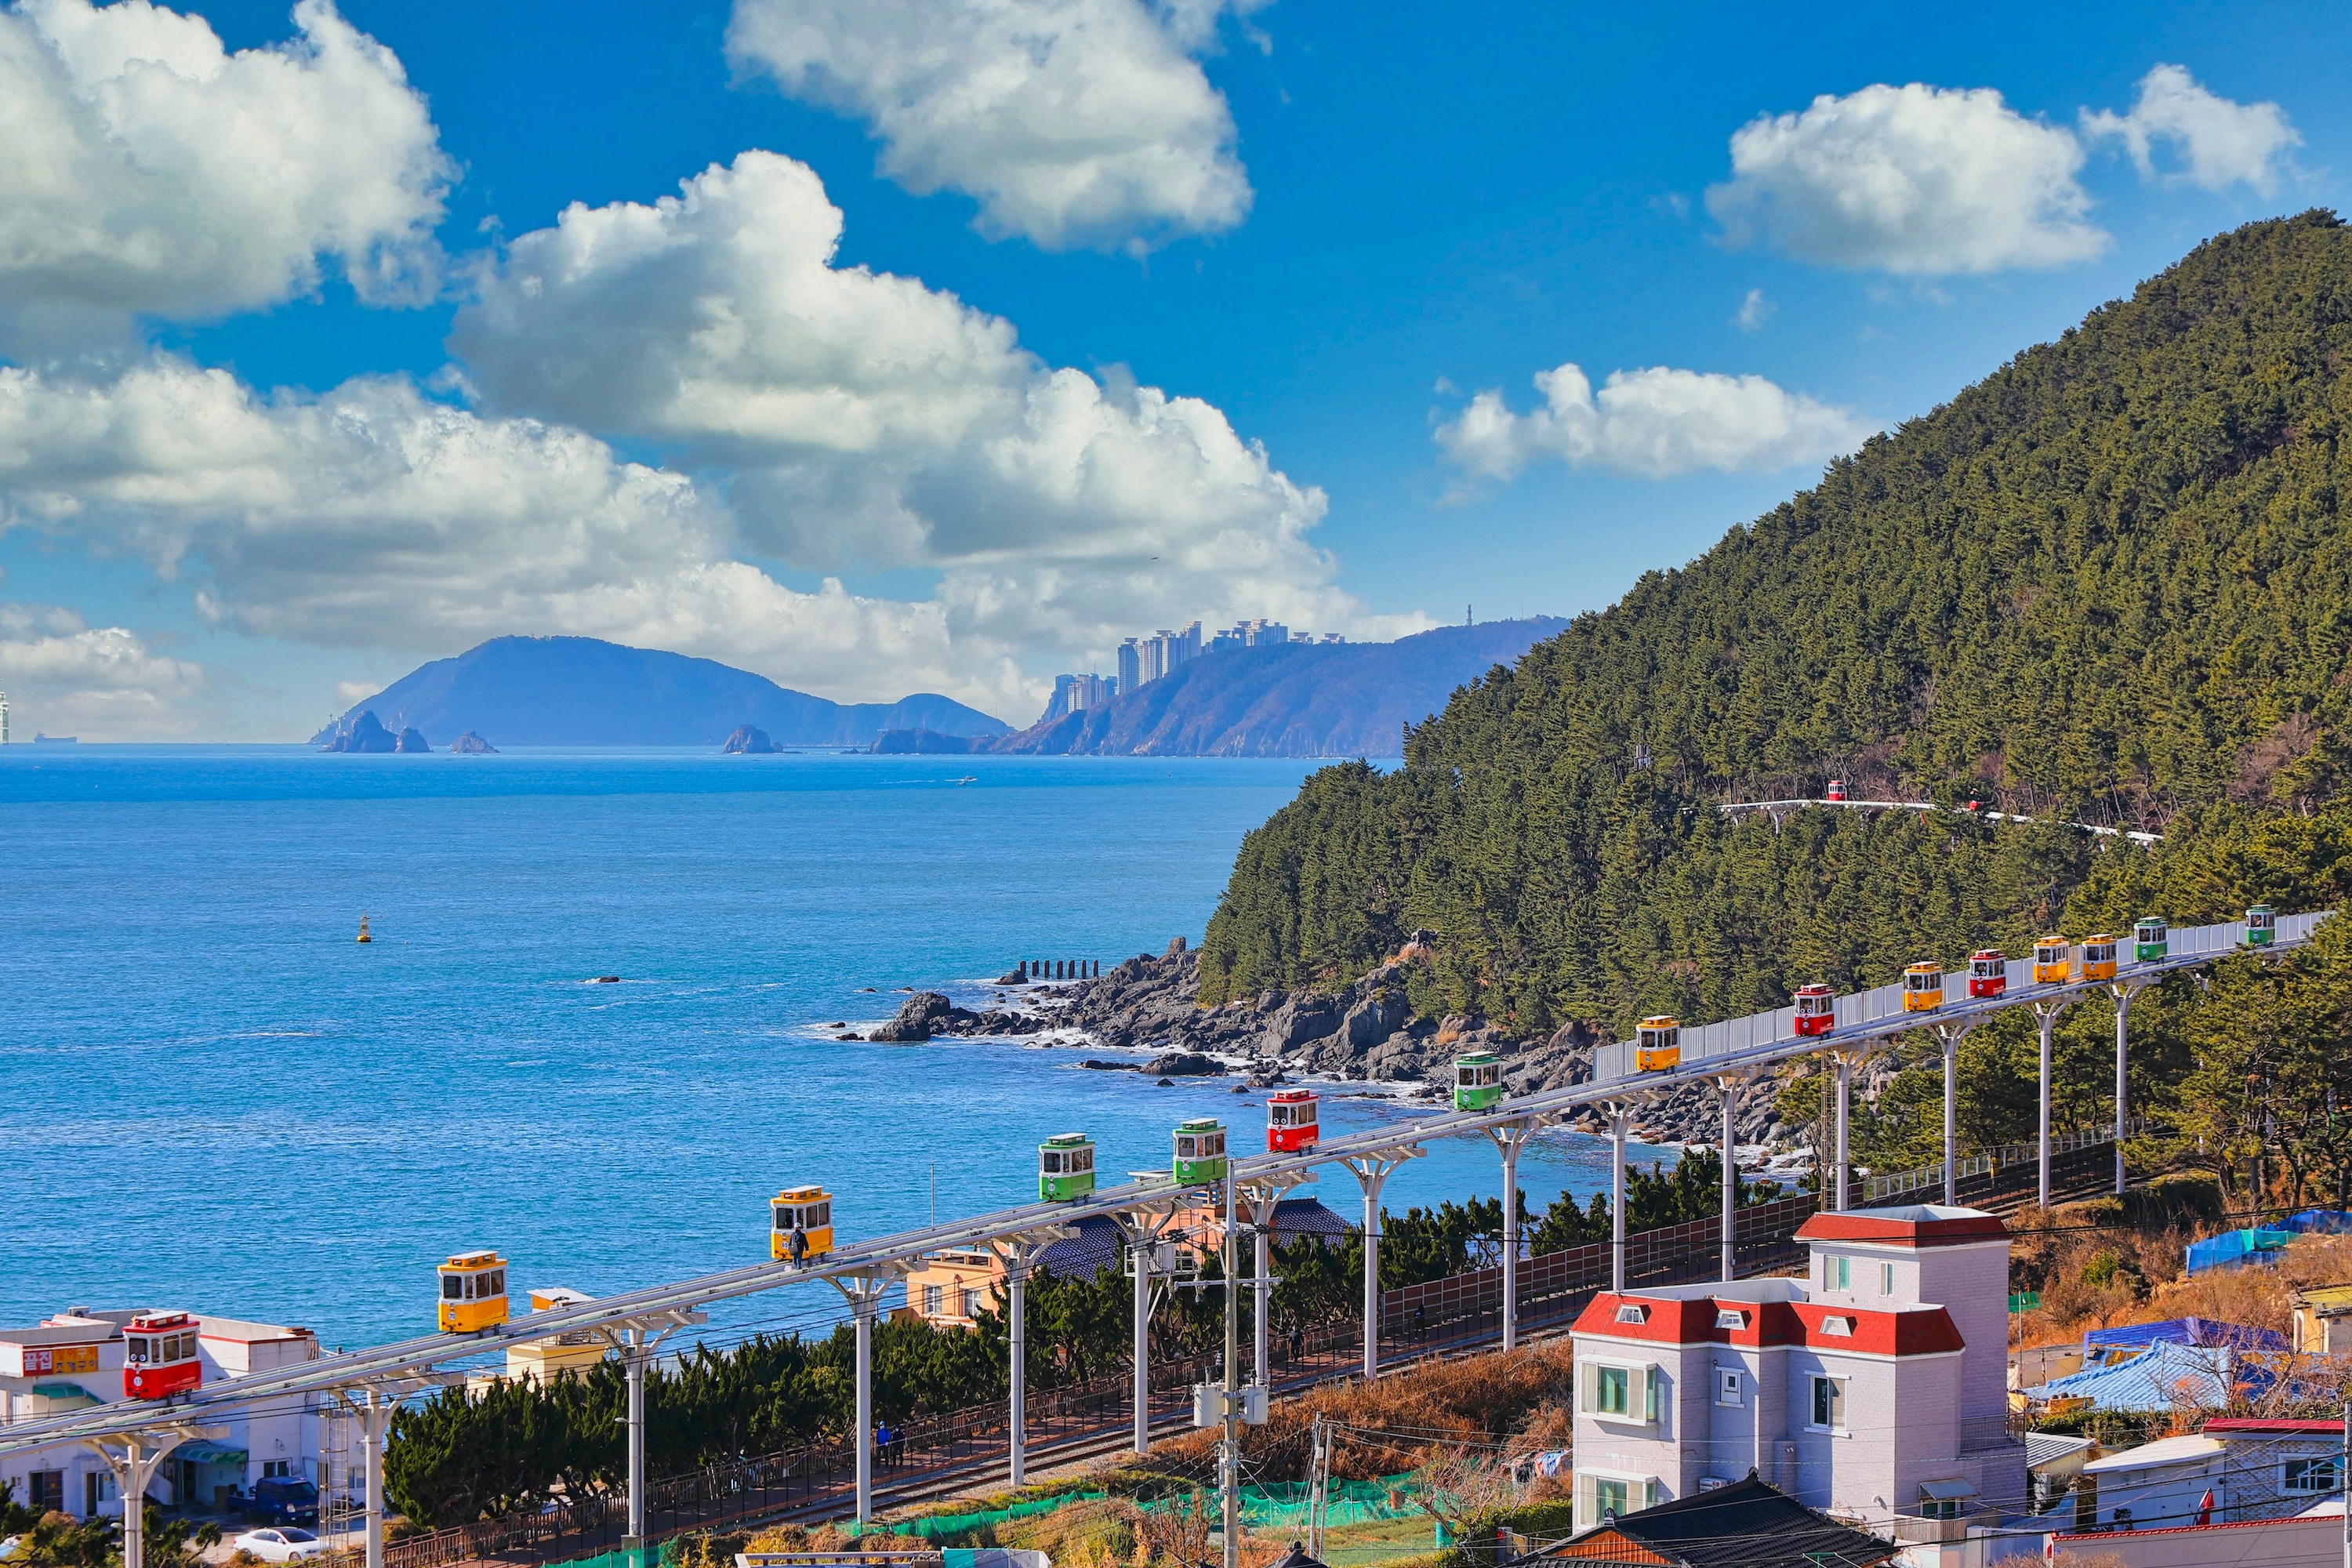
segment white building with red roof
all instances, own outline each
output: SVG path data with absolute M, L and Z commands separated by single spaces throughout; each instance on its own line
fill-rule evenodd
M 1798 1234 L 1811 1247 L 1807 1276 L 1642 1289 L 1597 1296 L 1573 1327 L 1577 1375 L 1574 1452 L 1578 1527 L 1756 1475 L 1808 1505 L 1890 1532 L 1896 1517 L 1959 1523 L 1984 1507 L 2019 1508 L 2025 1499 L 2025 1449 L 2007 1430 L 2006 1347 L 2009 1234 L 1999 1217 L 1970 1209 L 1916 1205 L 1815 1215 Z M 1914 1541 L 1942 1533 L 1931 1525 L 1903 1530 Z

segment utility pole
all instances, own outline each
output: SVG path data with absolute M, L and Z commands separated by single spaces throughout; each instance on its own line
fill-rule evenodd
M 2341 1546 L 2344 1568 L 2352 1568 L 2352 1398 L 2347 1398 L 2345 1408 L 2342 1448 L 2339 1455 L 2338 1495 L 2343 1506 L 2341 1524 Z

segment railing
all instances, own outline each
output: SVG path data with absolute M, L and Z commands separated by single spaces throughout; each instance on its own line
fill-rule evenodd
M 1800 1043 L 1792 1006 L 1702 1026 L 1685 1026 L 1679 1034 L 1680 1065 L 1686 1069 L 1739 1052 Z M 2118 932 L 2119 980 L 2132 982 L 2139 970 L 2150 980 L 2164 972 L 2156 965 L 2221 956 L 2243 947 L 2247 928 L 2242 921 L 2170 930 L 2167 959 L 2142 966 L 2131 960 L 2131 934 Z M 1898 983 L 1835 997 L 1833 1028 L 1840 1031 L 1896 1020 L 1905 1016 L 1903 986 Z M 1594 1047 L 1594 1082 L 1607 1083 L 1643 1077 L 1634 1065 L 1635 1042 L 1616 1042 Z M 2278 916 L 2274 923 L 2276 942 L 2288 945 L 2306 940 L 2328 911 Z M 2012 1005 L 2035 990 L 2030 960 L 2006 960 L 2006 1003 Z M 1969 1000 L 1966 968 L 1945 973 L 1943 994 L 1948 1004 Z M 1922 1028 L 1939 1021 L 1938 1013 L 1910 1014 Z M 1838 1042 L 1815 1036 L 1825 1050 Z
M 1994 1200 L 2038 1186 L 2039 1145 L 2023 1143 L 2002 1146 L 1962 1160 L 1957 1167 L 1958 1195 L 1964 1201 Z M 2114 1166 L 2108 1155 L 2091 1162 L 2074 1157 L 2089 1151 L 2110 1149 L 2114 1142 L 2113 1127 L 2092 1127 L 2052 1138 L 2053 1195 L 2094 1176 L 2102 1181 L 2111 1179 Z M 1867 1177 L 1861 1185 L 1864 1202 L 1874 1202 L 1923 1191 L 1941 1194 L 1944 1180 L 1942 1161 L 1913 1170 Z M 2135 1136 L 2147 1129 L 2144 1120 L 2127 1122 L 2126 1136 Z

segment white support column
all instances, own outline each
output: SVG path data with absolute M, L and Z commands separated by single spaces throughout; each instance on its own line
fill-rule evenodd
M 1029 1233 L 996 1238 L 989 1245 L 1005 1267 L 1009 1337 L 1008 1424 L 1008 1474 L 1010 1486 L 1016 1489 L 1025 1484 L 1025 1393 L 1026 1369 L 1025 1289 L 1030 1274 L 1037 1260 L 1055 1242 L 1076 1236 L 1076 1230 L 1057 1226 Z
M 829 1280 L 852 1307 L 855 1341 L 855 1485 L 856 1519 L 862 1529 L 873 1524 L 872 1479 L 874 1418 L 872 1401 L 872 1330 L 883 1295 L 907 1272 L 903 1266 L 895 1265 L 871 1272 L 829 1276 Z
M 1841 1212 L 1847 1210 L 1850 1167 L 1848 1138 L 1851 1081 L 1854 1059 L 1841 1051 L 1833 1058 L 1835 1068 L 1834 1189 L 1834 1208 Z
M 1736 1230 L 1738 1202 L 1738 1181 L 1736 1122 L 1739 1081 L 1736 1077 L 1727 1076 L 1717 1079 L 1722 1111 L 1720 1224 L 1720 1272 L 1723 1282 L 1736 1280 Z
M 2052 1130 L 2053 1035 L 2057 1019 L 2072 1003 L 2073 997 L 2051 1003 L 2034 1003 L 2032 1009 L 2039 1026 L 2038 1163 L 2037 1205 L 2046 1211 L 2052 1201 Z
M 1947 1205 L 1957 1205 L 1958 1118 L 1958 1056 L 1960 1044 L 1974 1026 L 1975 1019 L 1956 1025 L 1938 1025 L 1936 1031 L 1941 1044 L 1944 1081 L 1943 1128 L 1944 1201 Z
M 1008 1395 L 1008 1486 L 1016 1489 L 1025 1484 L 1025 1287 L 1028 1269 L 1026 1260 L 1008 1261 L 1007 1283 L 1010 1345 Z
M 674 1310 L 646 1318 L 624 1321 L 596 1331 L 614 1351 L 623 1366 L 626 1394 L 626 1476 L 625 1552 L 641 1552 L 645 1544 L 646 1519 L 645 1408 L 645 1376 L 656 1349 L 680 1329 L 707 1321 L 707 1315 L 699 1311 Z
M 395 1404 L 372 1388 L 366 1391 L 363 1405 L 359 1413 L 362 1448 L 364 1522 L 364 1568 L 383 1568 L 383 1458 L 389 1426 Z
M 1379 1369 L 1378 1334 L 1380 1324 L 1380 1294 L 1378 1263 L 1380 1216 L 1380 1194 L 1387 1178 L 1405 1159 L 1420 1156 L 1423 1152 L 1418 1145 L 1405 1145 L 1347 1158 L 1343 1163 L 1357 1176 L 1363 1194 L 1364 1321 L 1362 1368 L 1367 1381 L 1377 1377 Z
M 1132 1451 L 1139 1457 L 1148 1453 L 1150 1444 L 1150 1322 L 1152 1308 L 1152 1281 L 1155 1272 L 1155 1257 L 1162 1231 L 1173 1221 L 1174 1210 L 1139 1210 L 1113 1216 L 1129 1251 L 1135 1285 L 1132 1310 Z
M 147 1489 L 163 1459 L 182 1443 L 197 1438 L 218 1439 L 226 1436 L 226 1428 L 178 1425 L 159 1429 L 124 1433 L 109 1439 L 86 1439 L 83 1446 L 99 1456 L 115 1479 L 122 1505 L 122 1568 L 143 1568 L 143 1511 Z
M 1132 1449 L 1137 1456 L 1148 1454 L 1150 1443 L 1149 1327 L 1152 1307 L 1151 1287 L 1156 1243 L 1149 1238 L 1138 1242 L 1134 1249 L 1133 1344 Z
M 1622 1295 L 1626 1288 L 1625 1223 L 1625 1144 L 1632 1114 L 1631 1106 L 1612 1101 L 1603 1108 L 1611 1131 L 1612 1152 L 1611 1182 L 1612 1249 L 1612 1294 Z
M 1517 1348 L 1517 1313 L 1520 1234 L 1517 1170 L 1518 1160 L 1527 1144 L 1543 1124 L 1541 1118 L 1530 1117 L 1486 1130 L 1501 1155 L 1503 1170 L 1502 1197 L 1503 1212 L 1502 1302 L 1501 1346 L 1507 1352 Z
M 624 1367 L 626 1390 L 626 1523 L 623 1550 L 631 1552 L 641 1552 L 645 1543 L 646 1499 L 645 1492 L 645 1380 L 646 1355 L 643 1328 L 624 1330 Z
M 2132 999 L 2145 984 L 2118 984 L 2111 987 L 2116 1001 L 2115 1148 L 2115 1193 L 2119 1196 L 2125 1194 L 2127 1185 L 2125 1150 L 2127 1124 L 2127 1027 L 2129 1008 Z
M 1944 1086 L 1943 1125 L 1944 1200 L 1947 1205 L 1956 1206 L 1958 1203 L 1957 1183 L 1958 1139 L 1957 1131 L 1958 1057 L 1960 1031 L 1938 1030 L 1941 1037 Z
M 1259 1219 L 1254 1227 L 1254 1259 L 1253 1315 L 1255 1377 L 1259 1385 L 1271 1390 L 1272 1381 L 1269 1353 L 1270 1341 L 1270 1310 L 1273 1282 L 1271 1276 L 1272 1227 L 1269 1217 Z
M 1276 1282 L 1271 1273 L 1273 1239 L 1281 1195 L 1297 1186 L 1316 1181 L 1313 1171 L 1297 1171 L 1244 1180 L 1239 1189 L 1254 1230 L 1253 1327 L 1254 1378 L 1260 1386 L 1272 1388 L 1270 1319 L 1273 1291 Z

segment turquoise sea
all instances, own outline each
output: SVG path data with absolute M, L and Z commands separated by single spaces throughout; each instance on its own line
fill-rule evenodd
M 1242 835 L 1289 798 L 1309 764 L 1291 762 L 529 752 L 491 756 L 323 756 L 300 748 L 6 747 L 0 767 L 0 1323 L 24 1325 L 70 1305 L 170 1307 L 313 1327 L 329 1346 L 381 1342 L 430 1328 L 434 1263 L 455 1248 L 494 1245 L 512 1258 L 515 1282 L 604 1293 L 714 1270 L 765 1256 L 765 1199 L 786 1184 L 824 1182 L 850 1237 L 1015 1204 L 1034 1194 L 1034 1145 L 1062 1130 L 1091 1131 L 1108 1172 L 1166 1163 L 1176 1121 L 1217 1112 L 1255 1136 L 1263 1096 L 1076 1068 L 1085 1051 L 1015 1041 L 837 1044 L 828 1025 L 887 1017 L 908 984 L 980 1001 L 984 982 L 1025 955 L 1116 960 L 1202 935 Z M 1439 1145 L 1391 1180 L 1390 1208 L 1498 1191 L 1498 1161 L 1484 1140 Z M 1520 1167 L 1531 1204 L 1606 1183 L 1605 1142 L 1558 1133 Z M 833 1321 L 838 1300 L 805 1287 L 716 1308 L 709 1338 Z M 1409 1113 L 1378 1099 L 1327 1100 L 1335 1131 Z M 1344 1214 L 1360 1212 L 1352 1179 L 1327 1172 L 1322 1196 Z

